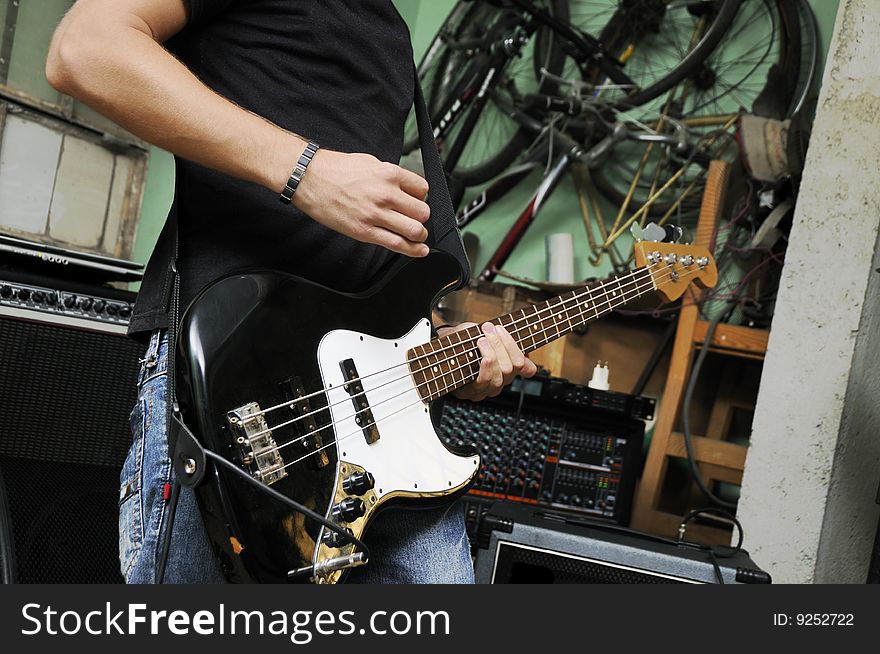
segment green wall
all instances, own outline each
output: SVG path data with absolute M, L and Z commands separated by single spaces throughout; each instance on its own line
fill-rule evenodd
M 574 187 L 570 176 L 566 176 L 550 198 L 523 240 L 512 255 L 505 268 L 515 274 L 543 280 L 545 267 L 544 235 L 557 232 L 570 232 L 574 235 L 576 261 L 575 274 L 578 279 L 604 274 L 605 268 L 596 269 L 589 265 L 583 252 L 578 252 L 578 244 L 585 240 L 584 229 Z M 173 191 L 173 162 L 168 154 L 154 149 L 151 156 L 141 221 L 138 230 L 134 257 L 141 262 L 146 262 L 165 219 Z M 479 237 L 480 243 L 477 265 L 482 266 L 500 242 L 511 224 L 526 205 L 532 192 L 540 181 L 540 175 L 535 173 L 472 225 L 471 231 Z M 455 0 L 395 0 L 396 6 L 410 27 L 416 61 L 420 59 Z M 823 51 L 822 62 L 832 33 L 839 0 L 810 0 L 818 21 Z M 480 190 L 475 188 L 466 195 L 465 202 Z

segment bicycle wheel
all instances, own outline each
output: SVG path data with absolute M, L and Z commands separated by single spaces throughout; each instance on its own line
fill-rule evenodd
M 535 136 L 512 117 L 514 107 L 522 94 L 542 90 L 541 82 L 535 77 L 535 70 L 541 68 L 560 73 L 565 55 L 555 49 L 537 53 L 533 35 L 495 74 L 487 89 L 487 97 L 484 107 L 466 97 L 438 145 L 443 155 L 457 149 L 461 151 L 447 171 L 461 184 L 474 185 L 487 181 L 504 170 Z M 419 75 L 433 125 L 439 125 L 455 102 L 462 99 L 463 87 L 484 65 L 488 52 L 501 46 L 525 20 L 520 12 L 510 8 L 503 8 L 483 0 L 461 0 L 454 8 L 436 36 L 419 66 Z M 418 137 L 414 116 L 411 112 L 404 133 L 404 155 L 418 148 Z M 567 20 L 567 3 L 563 0 L 541 0 L 539 4 L 560 20 Z
M 700 67 L 726 34 L 743 0 L 569 0 L 569 20 L 571 25 L 586 34 L 594 36 L 601 45 L 604 57 L 617 61 L 621 71 L 631 82 L 627 85 L 613 84 L 590 58 L 578 63 L 569 57 L 562 76 L 573 79 L 579 77 L 595 89 L 594 98 L 620 110 L 643 105 L 669 90 Z M 565 48 L 565 44 L 558 39 L 554 45 L 543 43 L 539 34 L 539 53 L 550 47 Z
M 701 177 L 710 158 L 735 158 L 736 147 L 721 148 L 712 146 L 733 145 L 728 133 L 740 111 L 748 110 L 759 101 L 778 108 L 780 119 L 795 99 L 798 85 L 779 83 L 778 77 L 797 80 L 801 66 L 802 48 L 811 46 L 801 36 L 797 6 L 786 0 L 753 0 L 742 5 L 727 33 L 710 56 L 666 94 L 621 115 L 657 127 L 657 116 L 671 116 L 687 124 L 694 140 L 709 147 L 698 153 L 696 163 L 665 148 L 636 142 L 619 143 L 601 168 L 593 172 L 593 181 L 597 189 L 616 206 L 630 212 L 638 211 L 650 197 L 657 195 L 648 212 L 652 217 L 667 216 L 672 208 L 677 213 L 697 210 L 702 196 Z M 676 174 L 676 179 L 664 192 L 658 193 Z

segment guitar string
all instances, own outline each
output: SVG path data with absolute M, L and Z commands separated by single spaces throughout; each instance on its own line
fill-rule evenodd
M 288 463 L 275 470 L 283 470 L 302 461 L 334 444 L 340 443 L 344 440 L 363 433 L 363 429 L 367 427 L 373 426 L 405 410 L 424 402 L 421 396 L 419 399 L 396 410 L 366 425 L 361 426 L 356 430 L 330 441 L 319 448 Z M 277 447 L 273 450 L 268 450 L 262 454 L 277 450 L 291 443 L 302 439 L 328 428 L 337 426 L 336 425 L 343 420 L 330 422 L 332 423 L 311 433 Z M 454 387 L 457 382 L 453 380 L 452 384 L 445 386 L 443 390 L 438 392 L 440 395 L 444 394 Z M 410 389 L 406 391 L 376 404 L 378 405 L 406 394 Z M 555 340 L 555 336 L 547 338 L 547 342 Z M 683 279 L 684 275 L 679 275 L 679 279 Z M 693 275 L 694 270 L 687 273 Z M 671 274 L 667 279 L 672 278 Z
M 563 301 L 566 303 L 577 300 L 586 294 L 591 298 L 593 293 L 603 290 L 611 285 L 613 281 L 617 281 L 620 287 L 620 281 L 625 277 L 632 277 L 639 273 L 647 272 L 652 275 L 651 268 L 662 264 L 658 262 L 635 270 L 628 274 L 609 281 L 602 284 L 601 286 L 583 289 L 567 300 Z M 329 388 L 324 388 L 306 395 L 267 408 L 249 415 L 241 421 L 246 422 L 254 419 L 257 417 L 280 409 L 289 408 L 294 404 L 311 398 L 317 396 L 330 390 Z M 405 362 L 349 380 L 345 383 L 354 383 L 385 372 L 392 369 L 407 365 L 414 361 L 427 358 L 433 355 L 454 348 L 466 341 L 460 341 L 458 343 L 409 359 Z M 535 313 L 523 316 L 510 323 L 512 325 L 549 310 L 552 310 L 553 304 L 548 306 L 535 312 Z M 481 333 L 469 340 L 475 341 L 485 335 Z M 608 297 L 608 292 L 605 290 L 605 296 Z M 447 338 L 450 334 L 441 338 Z
M 618 300 L 618 306 L 625 303 L 634 298 L 639 296 L 644 290 L 650 287 L 656 288 L 656 283 L 653 277 L 649 280 L 641 280 L 641 286 L 629 290 L 622 294 L 622 300 Z M 333 427 L 335 421 L 321 427 L 317 427 L 308 433 L 285 442 L 273 448 L 262 451 L 261 454 L 270 453 L 278 450 L 290 444 L 302 441 L 315 434 L 325 429 Z M 532 334 L 533 347 L 537 348 L 557 338 L 559 331 L 555 330 L 557 335 L 545 336 L 554 330 L 553 327 L 542 328 L 539 332 Z M 597 318 L 604 313 L 613 309 L 611 300 L 609 300 L 601 310 L 598 311 L 595 304 L 591 309 L 585 307 L 578 312 L 578 318 L 582 318 L 586 313 L 595 312 L 595 314 L 587 318 L 585 322 Z M 356 411 L 352 414 L 341 418 L 338 422 L 355 418 L 361 414 L 366 412 L 373 408 L 381 405 L 409 391 L 409 389 L 403 393 L 386 398 L 367 407 Z M 250 436 L 249 440 L 270 432 L 287 426 L 305 417 L 305 415 L 300 417 L 268 428 Z M 320 412 L 329 410 L 331 408 L 350 401 L 353 395 L 311 412 L 306 415 L 313 415 Z M 475 362 L 467 361 L 464 365 L 453 368 L 443 374 L 444 377 L 471 367 Z M 478 347 L 458 353 L 457 351 L 452 358 L 448 358 L 437 362 L 438 364 L 446 363 L 462 355 L 472 352 L 478 351 Z M 384 383 L 371 389 L 371 391 L 394 382 L 411 379 L 413 375 L 407 374 Z M 424 382 L 418 383 L 413 387 L 417 390 L 426 386 L 430 397 L 431 392 L 430 388 L 430 379 Z M 540 334 L 543 338 L 538 345 L 535 337 Z M 659 281 L 662 283 L 675 276 L 671 274 L 665 279 Z M 479 368 L 476 373 L 468 372 L 469 376 L 478 374 Z M 436 381 L 434 383 L 436 392 L 438 388 Z M 366 394 L 366 391 L 356 394 L 359 395 Z M 567 309 L 562 312 L 568 312 L 573 309 Z M 462 372 L 462 382 L 465 376 Z M 367 427 L 371 425 L 364 425 L 362 429 Z
M 356 417 L 365 412 L 408 393 L 414 389 L 407 389 L 406 391 L 397 394 L 375 403 L 369 407 L 355 412 L 355 413 L 338 420 L 333 420 L 328 424 L 315 429 L 304 435 L 294 438 L 279 445 L 273 448 L 264 450 L 259 453 L 262 455 L 271 453 L 279 450 L 291 444 L 302 441 L 317 433 L 329 428 L 334 428 L 338 423 L 349 420 Z M 655 285 L 653 278 L 650 282 L 645 283 L 639 288 L 635 289 L 635 294 L 623 299 L 619 304 L 623 304 L 640 295 L 642 290 Z M 542 336 L 541 346 L 557 338 L 557 335 L 548 335 L 552 330 L 550 327 L 541 331 Z M 322 450 L 337 441 L 331 441 L 299 459 L 282 467 L 286 467 Z M 453 378 L 451 385 L 446 385 L 442 391 L 440 391 L 435 381 L 435 386 L 438 397 L 443 394 L 459 382 Z M 447 372 L 442 376 L 452 375 L 453 372 L 460 371 L 470 367 L 470 363 L 464 366 L 460 366 Z M 362 432 L 363 429 L 374 425 L 379 421 L 360 426 L 359 430 L 345 436 L 343 438 Z M 609 301 L 608 307 L 589 319 L 594 319 L 603 314 L 613 309 Z M 417 390 L 423 386 L 428 386 L 428 381 L 420 384 L 416 384 L 413 388 Z M 418 401 L 404 407 L 407 408 L 423 401 L 421 397 Z M 671 274 L 665 279 L 661 280 L 661 284 L 675 276 Z M 329 410 L 330 406 L 335 406 L 342 402 L 338 402 L 321 410 Z M 474 372 L 469 372 L 468 377 L 474 376 Z M 392 381 L 399 381 L 408 377 L 403 377 Z M 400 411 L 396 411 L 385 417 L 389 417 Z M 464 373 L 462 377 L 460 381 L 464 381 Z M 275 429 L 280 428 L 276 426 L 271 429 Z M 627 294 L 634 292 L 628 291 Z M 429 393 L 432 391 L 428 388 Z
M 575 306 L 563 311 L 571 311 L 580 303 L 578 299 L 587 296 L 586 301 L 593 300 L 593 295 L 599 295 L 600 290 L 605 297 L 601 303 L 611 302 L 616 296 L 617 291 L 623 288 L 622 280 L 627 276 L 633 278 L 625 284 L 641 283 L 635 280 L 636 275 L 647 273 L 653 278 L 651 269 L 660 263 L 642 267 L 623 277 L 617 278 L 618 286 L 614 296 L 610 295 L 611 281 L 607 282 L 598 287 L 583 290 L 555 305 L 549 305 L 533 313 L 526 314 L 526 309 L 521 309 L 522 316 L 511 321 L 508 325 L 504 325 L 505 329 L 523 321 L 527 321 L 547 311 L 551 312 L 549 316 L 541 318 L 542 322 L 557 315 L 553 310 L 575 301 Z M 485 336 L 482 332 L 463 341 L 459 335 L 459 341 L 436 350 L 410 358 L 403 362 L 346 381 L 344 385 L 351 385 L 363 380 L 403 366 L 411 365 L 415 361 L 426 359 L 442 352 L 453 350 L 461 345 L 467 345 L 476 341 Z M 242 423 L 249 422 L 260 416 L 280 409 L 291 408 L 297 403 L 327 392 L 330 388 L 325 388 L 266 408 L 248 415 L 241 420 Z M 315 414 L 324 409 L 317 409 L 289 421 L 276 425 L 272 428 L 284 427 Z M 518 335 L 530 325 L 523 325 L 511 332 L 511 336 Z M 391 380 L 373 388 L 380 388 L 385 385 L 402 379 L 406 379 L 408 375 Z M 423 372 L 435 364 L 430 364 L 422 369 L 407 371 L 411 374 Z M 447 338 L 468 330 L 461 330 L 442 337 Z M 252 439 L 269 431 L 267 429 L 252 435 Z M 352 400 L 364 393 L 350 394 Z M 424 348 L 427 342 L 409 349 L 413 350 L 418 347 Z M 598 302 L 593 302 L 594 306 L 598 306 Z
M 430 363 L 424 367 L 416 370 L 407 371 L 407 374 L 395 378 L 373 387 L 371 390 L 375 390 L 383 387 L 398 381 L 407 379 L 418 373 L 424 372 L 433 367 L 441 365 L 460 356 L 470 355 L 472 358 L 474 352 L 478 351 L 478 348 L 467 349 L 471 343 L 476 343 L 484 334 L 481 333 L 480 336 L 473 337 L 463 340 L 459 337 L 459 341 L 446 347 L 433 351 L 431 354 L 423 355 L 409 359 L 403 364 L 398 364 L 376 372 L 367 374 L 360 378 L 347 381 L 343 384 L 343 388 L 356 382 L 360 379 L 365 379 L 374 375 L 389 371 L 418 359 L 424 359 L 448 350 L 453 350 L 453 357 Z M 351 401 L 365 394 L 366 390 L 355 393 L 349 393 L 349 397 L 345 398 L 321 408 L 313 410 L 296 417 L 251 434 L 248 438 L 253 439 L 270 432 L 272 430 L 286 427 L 339 404 Z M 613 296 L 609 295 L 608 291 L 604 292 L 605 298 L 602 302 L 594 301 L 592 308 L 586 306 L 579 312 L 577 317 L 580 318 L 586 313 L 590 311 L 595 311 L 598 318 L 599 312 L 599 305 L 609 304 L 618 297 L 618 293 L 625 293 L 630 291 L 622 291 L 623 287 L 631 285 L 632 283 L 639 284 L 644 282 L 644 279 L 638 280 L 632 279 L 625 284 L 618 284 L 618 290 L 615 290 Z M 506 328 L 515 324 L 515 323 L 548 310 L 557 309 L 571 302 L 575 298 L 571 298 L 556 305 L 551 305 L 533 314 L 525 315 L 521 318 L 512 321 Z M 583 305 L 583 303 L 577 303 L 572 307 L 563 309 L 546 317 L 541 319 L 541 322 L 554 318 L 562 313 L 568 313 Z M 512 331 L 511 335 L 518 337 L 523 330 L 528 331 L 532 324 L 528 324 Z M 285 407 L 290 407 L 296 403 L 303 401 L 305 396 L 288 402 L 278 406 Z M 251 419 L 260 415 L 260 413 L 254 413 L 241 420 L 242 423 L 250 421 Z M 636 272 L 642 273 L 647 272 L 650 276 L 650 271 L 646 268 L 642 268 L 633 273 L 634 278 Z M 466 348 L 459 352 L 455 351 L 460 346 Z M 570 317 L 568 321 L 571 327 L 572 320 Z M 534 332 L 529 332 L 530 335 L 534 336 Z M 264 411 L 263 413 L 268 412 L 271 408 Z M 470 361 L 471 365 L 476 361 Z M 414 347 L 425 347 L 423 345 Z M 592 296 L 588 299 L 593 300 Z

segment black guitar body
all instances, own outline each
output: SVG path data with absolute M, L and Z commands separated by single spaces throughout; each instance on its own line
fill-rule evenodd
M 276 407 L 262 416 L 271 430 L 274 447 L 281 456 L 285 476 L 271 481 L 271 488 L 326 516 L 330 517 L 347 464 L 341 460 L 344 434 L 334 435 L 325 384 L 316 352 L 329 331 L 347 330 L 382 339 L 398 339 L 418 324 L 423 327 L 436 300 L 459 282 L 459 268 L 453 257 L 435 250 L 423 259 L 405 259 L 373 288 L 361 294 L 340 293 L 293 276 L 275 272 L 259 272 L 226 277 L 204 290 L 184 313 L 177 342 L 177 394 L 184 420 L 203 446 L 248 469 L 239 426 L 245 413 L 234 411 L 255 404 L 260 411 Z M 230 582 L 288 582 L 288 572 L 315 563 L 326 528 L 270 498 L 258 488 L 212 465 L 196 491 L 208 534 Z M 367 514 L 349 525 L 360 536 L 376 511 L 391 506 L 428 506 L 464 492 L 474 476 L 441 495 L 399 492 L 380 497 L 366 494 Z M 326 556 L 344 554 L 352 549 L 327 547 Z M 308 399 L 294 408 L 285 404 L 303 395 Z M 261 424 L 253 418 L 249 423 L 253 430 Z M 381 440 L 371 446 L 390 447 Z

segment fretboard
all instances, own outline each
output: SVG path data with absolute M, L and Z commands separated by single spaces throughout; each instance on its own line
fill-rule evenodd
M 655 289 L 655 284 L 648 268 L 640 268 L 632 272 L 590 287 L 584 287 L 499 317 L 489 322 L 502 326 L 507 330 L 524 353 L 529 353 L 628 302 Z M 483 335 L 480 326 L 472 326 L 432 340 L 406 352 L 410 371 L 423 400 L 431 401 L 463 386 L 477 378 L 481 361 L 477 340 Z

